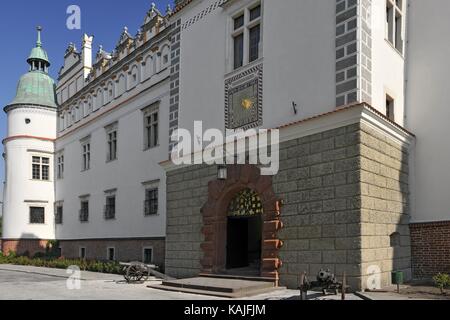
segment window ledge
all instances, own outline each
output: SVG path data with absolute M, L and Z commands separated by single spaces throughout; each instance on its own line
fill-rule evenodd
M 401 58 L 403 60 L 405 60 L 404 54 L 403 54 L 393 45 L 391 41 L 386 38 L 385 37 L 385 41 L 391 49 L 395 51 Z
M 262 57 L 247 64 L 235 69 L 232 71 L 226 74 L 225 73 L 225 78 L 228 78 L 241 73 L 242 72 L 253 67 L 262 63 L 264 59 L 263 57 Z
M 160 144 L 156 145 L 152 147 L 145 147 L 143 151 L 146 152 L 151 150 L 156 149 L 160 147 Z

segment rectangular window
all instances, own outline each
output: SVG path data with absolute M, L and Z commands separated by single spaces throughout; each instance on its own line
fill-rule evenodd
M 245 21 L 244 18 L 244 14 L 243 14 L 239 16 L 234 19 L 234 30 L 237 30 L 243 26 Z
M 113 161 L 117 159 L 117 143 L 118 133 L 116 125 L 114 125 L 107 129 L 107 161 Z
M 63 179 L 64 175 L 64 156 L 63 154 L 59 154 L 59 156 L 57 158 L 57 178 L 59 179 Z
M 402 16 L 400 12 L 396 12 L 395 25 L 395 46 L 398 51 L 402 53 L 403 53 L 403 47 L 402 28 Z
M 386 9 L 386 39 L 403 55 L 404 40 L 403 42 L 403 1 L 399 0 L 387 0 Z
M 250 37 L 249 58 L 249 62 L 256 61 L 259 57 L 260 34 L 260 25 L 256 25 L 256 26 L 250 29 Z
M 153 249 L 151 248 L 144 248 L 143 253 L 143 263 L 148 264 L 154 263 L 153 262 Z
M 50 171 L 50 159 L 46 157 L 42 157 L 34 156 L 32 158 L 32 179 L 35 180 L 40 180 L 49 181 L 50 179 L 49 173 Z
M 30 224 L 45 224 L 45 208 L 43 207 L 30 207 Z
M 388 96 L 386 96 L 386 117 L 390 120 L 395 122 L 395 110 L 394 99 Z
M 89 141 L 88 143 L 84 143 L 82 146 L 82 170 L 85 171 L 89 170 L 90 169 L 91 153 L 91 149 Z
M 159 146 L 159 107 L 152 107 L 145 111 L 144 112 L 144 121 L 145 129 L 144 127 L 145 135 L 145 149 L 150 149 Z
M 116 260 L 115 249 L 114 247 L 111 247 L 107 248 L 107 260 L 111 261 L 115 261 Z
M 86 259 L 86 248 L 84 247 L 80 247 L 80 251 L 79 255 L 80 259 L 84 259 L 82 260 Z
M 115 195 L 111 195 L 106 197 L 106 203 L 104 212 L 104 216 L 106 220 L 110 220 L 115 219 L 116 211 L 116 197 Z
M 232 43 L 233 49 L 233 68 L 235 69 L 239 68 L 260 58 L 262 53 L 260 51 L 262 39 L 262 8 L 260 4 L 242 9 L 244 13 L 233 19 Z
M 152 189 L 147 189 L 146 191 L 145 210 L 145 216 L 154 215 L 158 214 L 158 191 L 157 187 Z
M 244 48 L 244 34 L 240 34 L 234 37 L 234 69 L 236 69 L 242 66 L 243 66 Z
M 259 5 L 250 10 L 250 21 L 252 21 L 260 17 L 261 15 L 261 5 Z
M 79 219 L 80 217 L 80 222 L 88 222 L 89 220 L 89 201 L 87 200 L 82 200 L 80 204 L 81 204 L 80 212 Z
M 55 224 L 59 225 L 63 224 L 63 206 L 61 205 L 57 205 L 55 211 Z

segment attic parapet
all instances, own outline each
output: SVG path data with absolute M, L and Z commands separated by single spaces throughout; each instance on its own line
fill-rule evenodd
M 93 58 L 92 53 L 93 37 L 83 36 L 82 53 L 78 52 L 74 44 L 70 44 L 65 53 L 65 62 L 59 73 L 59 81 L 57 89 L 58 103 L 62 105 L 72 101 L 84 88 L 98 79 L 102 78 L 101 82 L 107 82 L 102 76 L 111 73 L 115 73 L 116 65 L 119 69 L 135 56 L 144 65 L 149 58 L 142 53 L 148 46 L 152 46 L 151 51 L 159 55 L 158 60 L 167 53 L 168 57 L 164 58 L 166 64 L 170 58 L 170 53 L 162 52 L 166 48 L 158 47 L 157 43 L 161 42 L 161 38 L 168 37 L 168 32 L 163 32 L 170 27 L 169 20 L 169 16 L 172 11 L 169 5 L 164 16 L 157 8 L 155 4 L 152 4 L 151 8 L 146 14 L 142 25 L 133 37 L 127 27 L 123 29 L 116 46 L 112 51 L 106 51 L 101 45 Z M 156 62 L 156 57 L 152 62 L 154 70 L 161 69 L 161 62 Z M 125 68 L 132 70 L 130 67 L 123 66 Z M 142 74 L 140 78 L 145 78 Z

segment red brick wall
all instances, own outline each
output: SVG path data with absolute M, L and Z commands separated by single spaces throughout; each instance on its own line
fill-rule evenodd
M 440 272 L 443 273 L 450 273 L 450 221 L 446 221 L 444 222 L 411 224 L 411 238 L 412 254 L 413 274 L 416 279 L 426 278 L 430 278 Z
M 2 240 L 1 245 L 2 251 L 6 256 L 9 252 L 13 252 L 19 255 L 23 255 L 24 253 L 28 252 L 30 257 L 33 257 L 37 253 L 45 253 L 48 240 L 20 239 L 22 240 Z
M 145 247 L 149 247 L 153 248 L 153 263 L 161 267 L 164 267 L 165 254 L 165 239 L 148 239 L 106 239 L 84 240 L 72 240 L 70 241 L 60 240 L 59 245 L 63 257 L 68 258 L 79 258 L 80 251 L 80 247 L 86 247 L 86 258 L 94 260 L 107 260 L 107 248 L 114 247 L 115 249 L 116 260 L 122 262 L 137 261 L 141 261 L 143 257 L 143 250 Z

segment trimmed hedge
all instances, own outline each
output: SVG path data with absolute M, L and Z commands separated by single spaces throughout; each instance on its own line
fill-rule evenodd
M 0 253 L 0 264 L 7 264 L 27 266 L 43 267 L 61 269 L 66 269 L 72 266 L 77 266 L 83 271 L 87 271 L 103 273 L 114 274 L 122 274 L 122 267 L 116 262 L 104 262 L 91 260 L 69 259 L 61 258 L 43 257 L 35 258 L 31 258 L 24 256 L 16 256 L 13 252 L 6 256 Z

